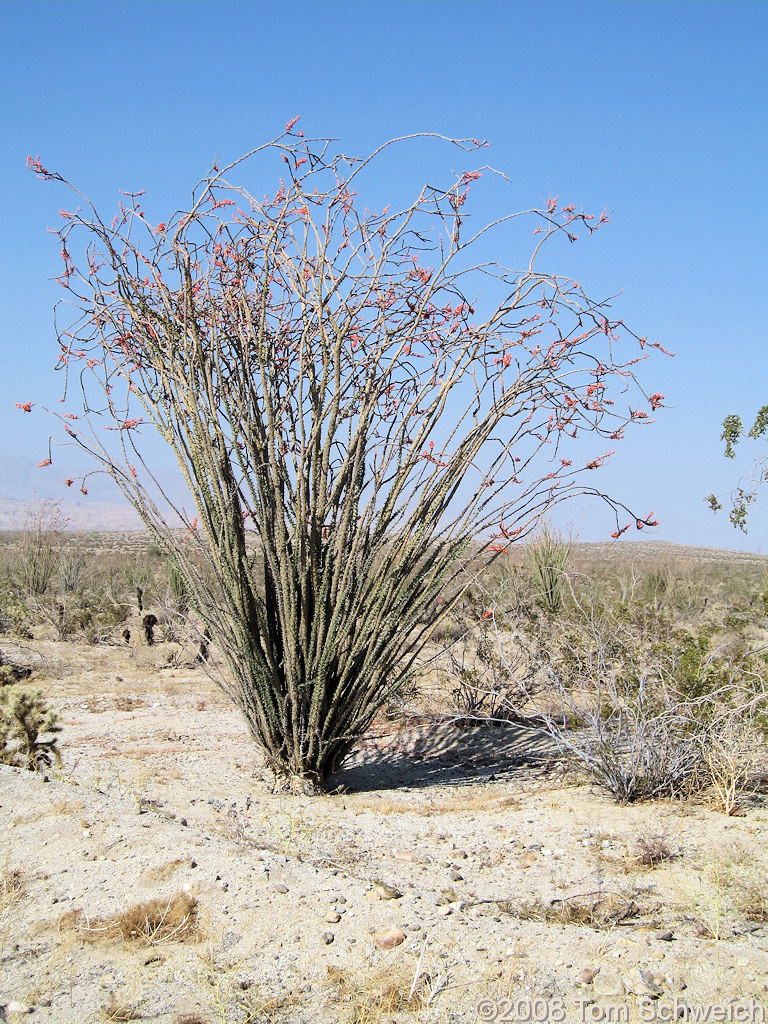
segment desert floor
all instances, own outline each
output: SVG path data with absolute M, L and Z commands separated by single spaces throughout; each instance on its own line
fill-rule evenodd
M 62 717 L 62 766 L 43 775 L 0 766 L 0 1001 L 7 1018 L 63 1024 L 132 1019 L 179 1024 L 258 1021 L 322 1022 L 528 1020 L 662 1020 L 688 1012 L 690 1019 L 758 1020 L 768 999 L 768 855 L 764 839 L 768 809 L 757 793 L 742 801 L 741 816 L 727 817 L 706 803 L 655 802 L 624 807 L 560 767 L 546 738 L 518 728 L 472 729 L 382 722 L 361 745 L 352 764 L 335 779 L 339 791 L 316 799 L 275 793 L 240 716 L 203 674 L 169 645 L 102 647 L 47 641 L 33 644 L 38 667 L 34 679 Z M 729 1002 L 731 1017 L 711 1016 Z

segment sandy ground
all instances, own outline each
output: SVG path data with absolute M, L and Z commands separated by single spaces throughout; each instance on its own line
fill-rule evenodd
M 260 1021 L 333 1022 L 528 1020 L 660 1020 L 687 1013 L 691 1019 L 768 1019 L 768 934 L 767 809 L 758 795 L 744 801 L 742 816 L 729 818 L 704 803 L 659 802 L 622 808 L 557 765 L 546 739 L 518 728 L 461 730 L 449 725 L 400 727 L 383 721 L 361 745 L 351 765 L 333 780 L 338 792 L 315 799 L 274 793 L 240 717 L 197 668 L 180 663 L 168 646 L 113 648 L 39 642 L 33 645 L 41 660 L 36 679 L 62 717 L 62 767 L 41 775 L 0 766 L 0 1003 L 9 1021 L 29 1019 L 62 1024 L 131 1019 L 178 1024 Z M 665 855 L 655 867 L 643 866 L 637 857 L 649 845 Z

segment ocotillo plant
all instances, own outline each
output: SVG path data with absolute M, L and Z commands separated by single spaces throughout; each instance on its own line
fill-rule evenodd
M 68 434 L 114 478 L 186 580 L 194 609 L 229 668 L 219 682 L 239 707 L 277 774 L 310 791 L 341 764 L 388 697 L 406 678 L 437 620 L 448 611 L 461 565 L 491 541 L 523 536 L 541 514 L 568 494 L 598 492 L 577 482 L 609 458 L 602 448 L 577 461 L 575 439 L 586 433 L 614 440 L 662 399 L 638 390 L 635 409 L 619 414 L 608 389 L 634 386 L 633 364 L 653 347 L 627 330 L 573 281 L 538 269 L 537 257 L 545 242 L 605 223 L 554 199 L 526 212 L 534 227 L 533 252 L 519 271 L 477 255 L 524 214 L 506 214 L 480 228 L 467 216 L 470 188 L 482 179 L 508 189 L 509 180 L 486 167 L 457 172 L 444 187 L 425 186 L 401 209 L 368 210 L 358 198 L 387 146 L 417 145 L 418 136 L 389 142 L 365 161 L 334 155 L 332 140 L 305 139 L 293 120 L 281 136 L 223 169 L 214 166 L 195 188 L 188 209 L 151 224 L 140 193 L 129 193 L 111 223 L 76 189 L 78 210 L 61 212 L 62 283 L 75 320 L 58 328 L 62 368 L 83 385 L 75 412 L 58 413 Z M 151 457 L 156 433 L 172 448 L 195 504 L 195 514 L 176 508 L 187 534 L 174 533 Z M 278 186 L 260 199 L 230 176 L 255 174 L 254 164 Z M 472 140 L 452 143 L 465 160 L 485 145 Z M 28 162 L 39 177 L 64 181 L 35 158 Z

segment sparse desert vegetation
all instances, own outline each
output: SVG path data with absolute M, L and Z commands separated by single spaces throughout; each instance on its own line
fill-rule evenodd
M 60 731 L 50 735 L 62 760 L 0 765 L 0 828 L 5 838 L 0 871 L 0 1003 L 59 1024 L 112 1020 L 245 1024 L 258 1021 L 476 1021 L 481 1000 L 557 1000 L 578 1015 L 579 1000 L 628 1007 L 637 1020 L 641 1001 L 768 1001 L 768 884 L 764 682 L 768 563 L 759 557 L 657 544 L 572 546 L 556 568 L 563 585 L 554 601 L 552 573 L 542 593 L 534 556 L 524 545 L 498 557 L 471 580 L 452 617 L 441 624 L 406 688 L 384 709 L 324 794 L 312 797 L 277 789 L 241 715 L 209 677 L 221 669 L 215 644 L 200 658 L 199 636 L 166 559 L 144 536 L 61 533 L 53 539 L 46 585 L 30 587 L 17 562 L 31 553 L 17 534 L 0 534 L 3 698 L 37 691 Z M 660 762 L 634 757 L 627 721 L 643 743 L 681 743 L 691 769 L 652 787 Z M 148 645 L 141 622 L 156 615 L 155 643 Z M 60 629 L 56 609 L 61 604 L 71 628 Z M 668 731 L 642 733 L 661 717 Z

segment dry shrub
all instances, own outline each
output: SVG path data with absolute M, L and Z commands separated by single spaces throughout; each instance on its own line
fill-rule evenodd
M 728 816 L 739 816 L 744 814 L 740 799 L 759 774 L 764 762 L 764 738 L 751 723 L 734 720 L 718 733 L 713 735 L 706 751 L 706 774 L 714 808 Z
M 86 941 L 95 942 L 137 941 L 149 945 L 156 945 L 162 942 L 175 941 L 185 942 L 196 941 L 199 937 L 197 922 L 197 900 L 188 893 L 178 892 L 166 900 L 153 899 L 103 918 L 89 919 L 83 911 L 72 911 L 60 920 L 60 927 L 70 927 L 77 931 Z
M 653 869 L 666 860 L 676 859 L 680 854 L 672 850 L 663 834 L 639 835 L 636 840 L 638 849 L 636 863 L 641 866 Z
M 741 890 L 737 897 L 737 906 L 739 911 L 748 921 L 759 922 L 768 922 L 768 889 L 764 883 L 754 879 L 741 885 Z

